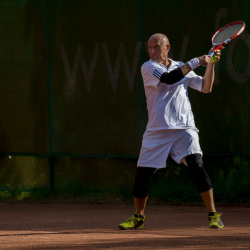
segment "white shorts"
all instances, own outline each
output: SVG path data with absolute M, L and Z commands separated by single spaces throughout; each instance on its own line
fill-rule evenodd
M 142 146 L 137 164 L 138 167 L 165 168 L 167 159 L 169 154 L 170 154 L 174 161 L 180 164 L 187 155 L 194 154 L 198 153 L 202 155 L 202 153 L 199 142 L 198 132 L 193 129 L 171 129 L 167 130 L 146 131 L 143 136 Z

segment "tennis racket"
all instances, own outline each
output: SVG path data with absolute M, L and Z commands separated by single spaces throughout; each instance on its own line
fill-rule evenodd
M 209 55 L 214 56 L 214 51 L 222 49 L 223 47 L 237 37 L 244 31 L 245 27 L 245 23 L 242 21 L 236 21 L 231 23 L 230 23 L 221 28 L 213 35 L 212 40 L 212 50 L 209 54 Z

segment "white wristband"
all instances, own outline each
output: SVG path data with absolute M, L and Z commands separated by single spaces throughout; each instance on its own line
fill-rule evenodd
M 187 62 L 190 66 L 192 70 L 193 70 L 199 66 L 200 66 L 199 59 L 198 58 L 195 58 L 191 59 L 191 60 Z

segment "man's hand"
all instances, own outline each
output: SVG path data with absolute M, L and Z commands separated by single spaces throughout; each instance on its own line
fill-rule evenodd
M 211 63 L 215 64 L 216 63 L 220 60 L 221 52 L 221 50 L 215 50 L 214 53 L 214 55 L 213 55 Z M 210 52 L 213 50 L 211 49 L 209 52 Z
M 204 55 L 200 57 L 198 57 L 198 59 L 200 63 L 200 65 L 206 64 L 205 65 L 209 64 L 212 60 L 212 57 L 209 55 Z

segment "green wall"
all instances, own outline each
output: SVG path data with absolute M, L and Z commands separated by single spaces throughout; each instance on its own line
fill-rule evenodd
M 241 5 L 236 1 L 140 1 L 102 1 L 98 0 L 86 1 L 5 0 L 0 2 L 0 115 L 1 140 L 0 151 L 7 153 L 20 153 L 40 155 L 66 155 L 131 156 L 136 157 L 139 153 L 142 135 L 146 126 L 147 118 L 146 104 L 140 71 L 140 67 L 148 58 L 146 42 L 150 35 L 157 32 L 165 33 L 169 37 L 171 45 L 171 57 L 175 60 L 186 61 L 194 57 L 207 53 L 211 46 L 211 37 L 218 28 L 232 21 L 243 20 L 246 24 L 246 31 L 223 51 L 221 60 L 216 69 L 216 79 L 213 92 L 207 95 L 190 90 L 189 94 L 197 126 L 200 131 L 201 145 L 205 154 L 233 154 L 238 153 L 249 154 L 250 148 L 249 110 L 250 105 L 249 94 L 250 70 L 249 1 L 241 1 Z M 206 69 L 200 68 L 195 71 L 202 75 Z

